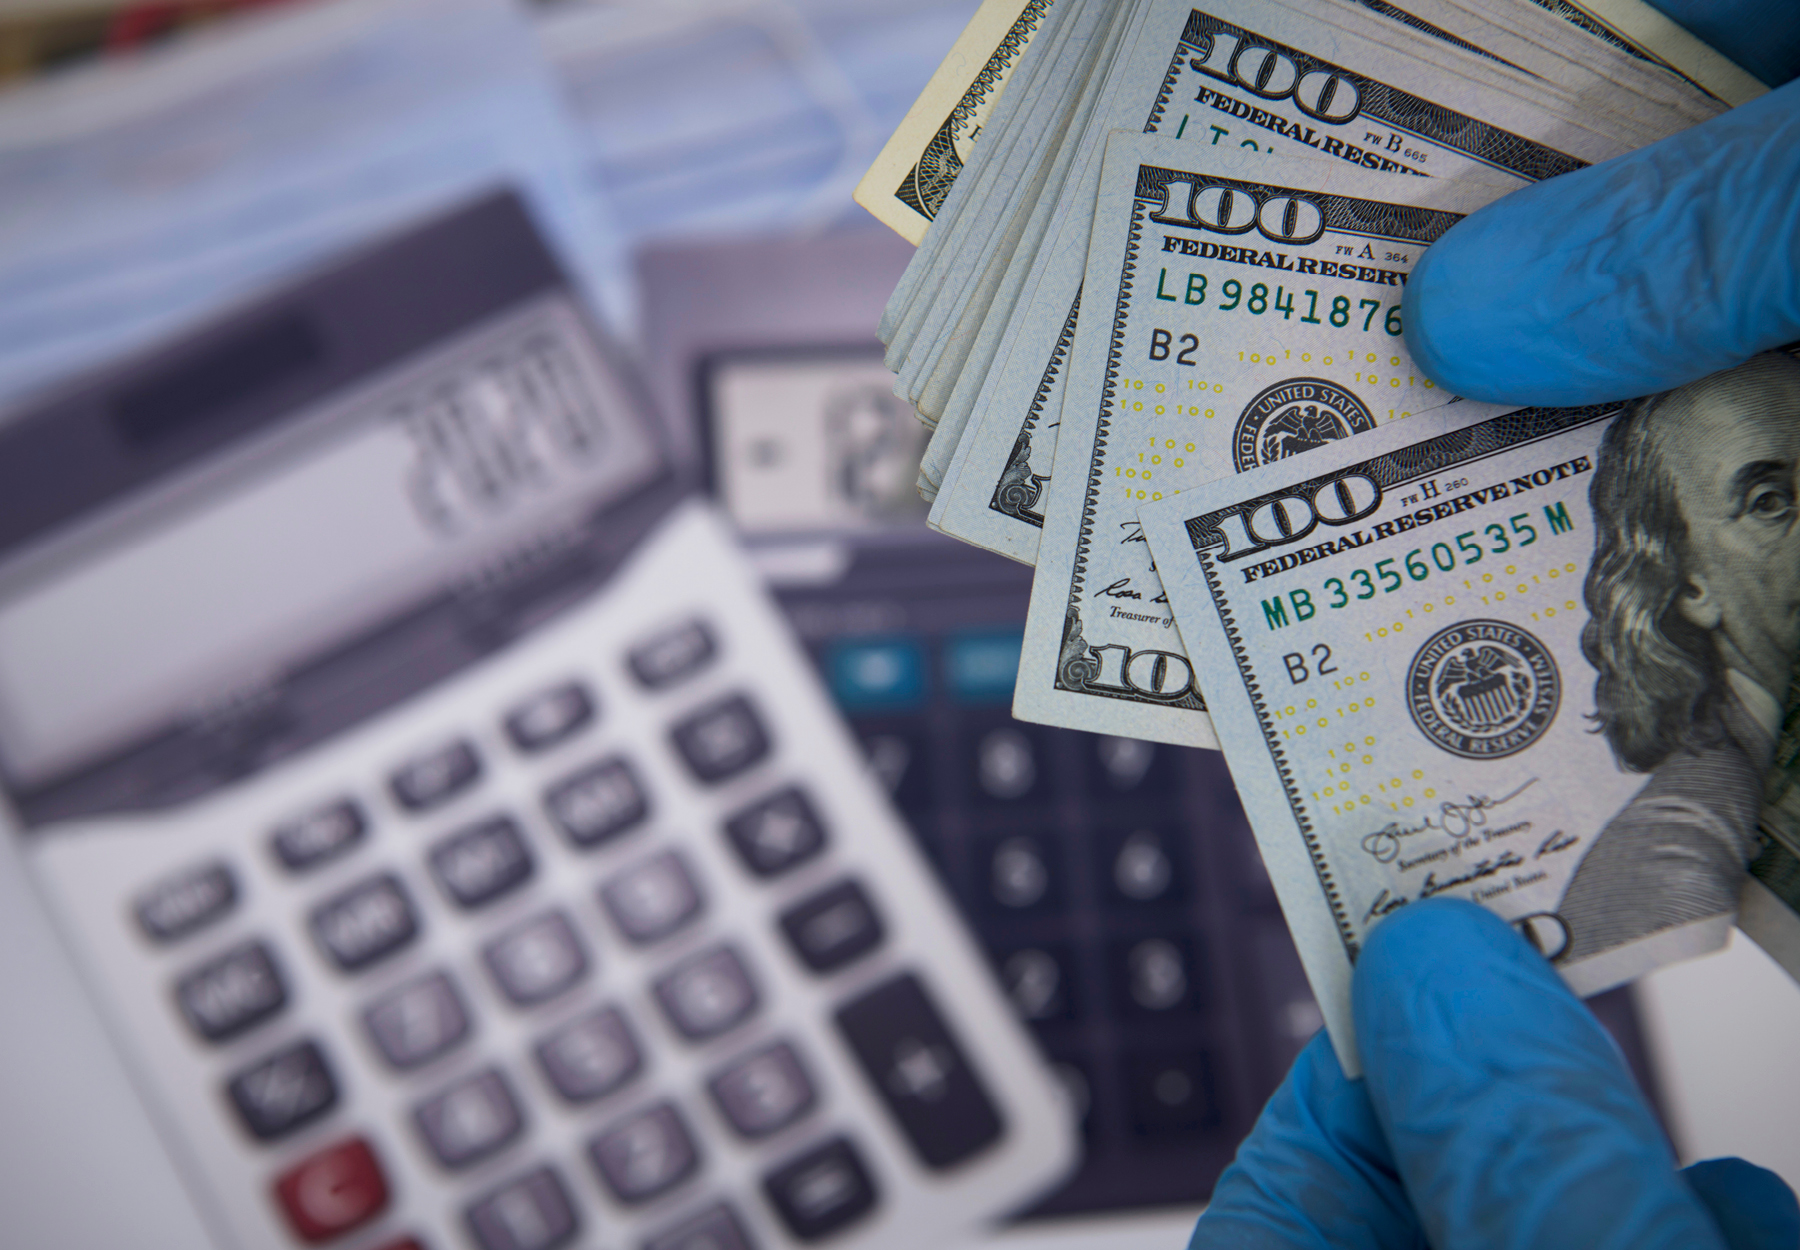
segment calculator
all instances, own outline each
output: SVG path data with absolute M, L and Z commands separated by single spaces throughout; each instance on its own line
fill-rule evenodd
M 1045 1193 L 1075 1162 L 1075 1113 L 720 515 L 679 475 L 631 377 L 511 193 L 497 192 L 393 237 L 0 423 L 0 771 L 35 873 L 174 1158 L 222 1246 L 372 1250 L 765 1250 L 794 1246 L 911 1247 L 958 1240 Z
M 1082 1165 L 1025 1213 L 1021 1245 L 1060 1217 L 1197 1209 L 1321 1019 L 1220 753 L 1035 725 L 1009 714 L 1033 570 L 923 529 L 920 503 L 889 487 L 897 479 L 910 486 L 928 431 L 897 398 L 878 345 L 826 339 L 740 345 L 776 319 L 768 309 L 780 287 L 750 249 L 713 248 L 696 257 L 668 254 L 646 272 L 679 276 L 697 265 L 713 277 L 708 299 L 722 303 L 735 286 L 755 293 L 756 319 L 691 344 L 686 368 L 709 481 L 747 540 L 876 772 L 975 932 L 1015 1008 L 1064 1082 L 1082 1120 Z M 1645 1090 L 1654 1090 L 1630 998 L 1616 990 L 1589 1002 L 1620 1041 Z M 1106 1222 L 1079 1223 L 1105 1245 Z

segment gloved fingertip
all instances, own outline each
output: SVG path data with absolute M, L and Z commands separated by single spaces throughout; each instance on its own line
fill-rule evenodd
M 1731 1250 L 1791 1250 L 1800 1245 L 1800 1201 L 1778 1174 L 1738 1158 L 1729 1157 L 1703 1161 L 1682 1170 L 1680 1174 L 1713 1216 Z

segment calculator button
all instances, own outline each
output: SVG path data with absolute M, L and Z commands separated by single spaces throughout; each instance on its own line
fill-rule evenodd
M 690 620 L 629 651 L 627 663 L 636 680 L 647 689 L 661 689 L 674 684 L 701 670 L 714 658 L 717 648 L 711 630 L 699 620 Z
M 376 1217 L 388 1204 L 389 1192 L 381 1167 L 368 1143 L 361 1136 L 343 1141 L 311 1155 L 282 1174 L 274 1184 L 278 1201 L 293 1232 L 305 1243 L 324 1242 L 361 1225 Z
M 1219 1117 L 1211 1096 L 1210 1080 L 1203 1054 L 1194 1051 L 1128 1055 L 1121 1062 L 1121 1075 L 1131 1127 L 1136 1135 L 1146 1137 L 1193 1132 L 1217 1123 Z
M 903 813 L 928 819 L 934 799 L 931 781 L 929 736 L 923 724 L 882 719 L 874 721 L 859 721 L 855 727 L 869 766 L 896 807 Z
M 414 1113 L 415 1122 L 434 1157 L 447 1168 L 462 1168 L 490 1155 L 516 1139 L 524 1125 L 516 1102 L 500 1072 L 490 1069 L 466 1078 L 421 1104 Z
M 729 1206 L 719 1203 L 644 1241 L 642 1250 L 754 1250 L 754 1245 L 736 1215 Z
M 844 880 L 794 906 L 781 914 L 780 925 L 793 950 L 805 965 L 815 973 L 832 972 L 877 948 L 885 937 L 882 922 L 862 887 L 853 880 Z
M 816 1102 L 813 1088 L 791 1044 L 778 1043 L 737 1060 L 709 1082 L 708 1089 L 724 1116 L 742 1137 L 754 1139 L 777 1131 L 800 1119 Z
M 176 995 L 182 1012 L 195 1031 L 207 1041 L 220 1042 L 245 1031 L 279 1012 L 286 1002 L 286 990 L 269 948 L 258 940 L 235 947 L 184 976 L 177 982 Z
M 166 943 L 184 937 L 221 919 L 232 909 L 237 899 L 237 887 L 234 875 L 226 864 L 214 860 L 160 882 L 140 897 L 135 911 L 143 932 L 156 941 Z
M 1109 953 L 1112 970 L 1111 978 L 1120 1009 L 1129 1014 L 1160 1014 L 1190 1011 L 1198 1007 L 1193 957 L 1184 941 L 1159 937 L 1113 943 Z
M 910 710 L 921 705 L 927 696 L 927 662 L 923 645 L 907 638 L 883 641 L 847 643 L 835 646 L 825 660 L 826 676 L 839 705 L 851 713 Z
M 622 1013 L 613 1008 L 607 1008 L 565 1025 L 542 1041 L 536 1048 L 537 1059 L 550 1085 L 568 1102 L 581 1102 L 600 1098 L 622 1088 L 634 1078 L 642 1067 L 642 1056 L 634 1036 Z
M 484 959 L 502 993 L 513 1003 L 522 1006 L 544 1001 L 566 990 L 584 977 L 588 961 L 571 923 L 561 912 L 551 912 L 536 918 L 494 940 L 484 950 Z
M 975 744 L 975 779 L 978 795 L 988 802 L 1014 803 L 1030 797 L 1040 788 L 1043 764 L 1035 737 L 1009 723 L 990 729 L 979 737 Z
M 699 1158 L 690 1134 L 673 1104 L 663 1102 L 602 1133 L 588 1144 L 589 1155 L 607 1186 L 620 1201 L 630 1204 L 645 1201 L 683 1181 L 697 1169 Z
M 1148 828 L 1105 840 L 1100 846 L 1101 862 L 1096 865 L 1107 884 L 1107 891 L 1114 903 L 1131 909 L 1142 905 L 1180 901 L 1186 894 L 1175 840 Z
M 1068 1017 L 1074 1014 L 1072 967 L 1072 956 L 1066 947 L 1029 947 L 1011 952 L 998 961 L 1000 979 L 1016 1011 L 1023 1019 L 1034 1022 Z
M 541 752 L 572 737 L 593 720 L 595 709 L 592 697 L 582 684 L 570 682 L 543 691 L 527 700 L 505 716 L 504 724 L 507 735 L 516 748 L 525 753 Z
M 1036 837 L 1020 835 L 1005 838 L 989 845 L 985 857 L 985 879 L 983 885 L 989 910 L 1005 913 L 1040 909 L 1054 905 L 1060 898 L 1061 892 L 1054 854 L 1044 841 Z
M 825 846 L 825 831 L 812 805 L 802 790 L 790 786 L 728 818 L 726 825 L 727 835 L 746 867 L 758 877 L 774 877 L 817 854 Z
M 324 1114 L 337 1103 L 337 1086 L 318 1044 L 308 1040 L 274 1053 L 233 1077 L 228 1084 L 228 1094 L 246 1128 L 259 1140 L 275 1140 Z
M 365 1026 L 388 1064 L 398 1069 L 408 1069 L 425 1063 L 452 1049 L 469 1034 L 469 1022 L 465 1008 L 448 974 L 438 973 L 400 988 L 369 1007 L 364 1014 Z
M 837 1010 L 836 1022 L 870 1082 L 904 1132 L 919 1159 L 933 1169 L 945 1169 L 982 1150 L 1002 1135 L 999 1115 L 920 981 L 912 974 L 902 974 Z
M 648 800 L 634 770 L 624 759 L 613 758 L 589 767 L 551 788 L 545 795 L 545 805 L 553 821 L 575 846 L 587 848 L 606 842 L 643 822 L 649 813 Z
M 349 972 L 362 969 L 405 947 L 418 935 L 417 922 L 406 892 L 396 876 L 385 874 L 358 884 L 322 904 L 313 910 L 310 925 L 317 943 L 339 968 Z
M 464 1214 L 480 1250 L 550 1250 L 568 1243 L 578 1232 L 578 1222 L 566 1188 L 554 1168 L 542 1167 L 512 1180 L 471 1205 Z
M 292 872 L 305 871 L 346 853 L 364 839 L 367 829 L 367 820 L 360 806 L 352 800 L 344 799 L 313 810 L 277 827 L 271 836 L 271 846 L 277 858 L 286 869 Z
M 861 1219 L 876 1207 L 876 1190 L 859 1155 L 848 1139 L 839 1136 L 819 1145 L 771 1172 L 763 1181 L 764 1190 L 788 1230 L 801 1241 L 817 1241 Z
M 734 695 L 709 705 L 677 723 L 671 732 L 671 739 L 688 768 L 699 781 L 710 784 L 721 782 L 755 765 L 770 752 L 770 740 L 760 718 L 749 700 L 741 695 Z
M 438 806 L 475 783 L 481 774 L 481 763 L 473 744 L 465 740 L 458 740 L 439 749 L 412 759 L 395 770 L 389 778 L 390 789 L 397 802 L 405 809 L 417 812 Z
M 429 855 L 432 871 L 447 896 L 463 908 L 474 908 L 487 904 L 529 880 L 535 867 L 518 825 L 509 817 L 495 817 L 453 834 L 435 845 Z
M 656 941 L 677 931 L 700 914 L 702 902 L 698 889 L 683 859 L 676 851 L 666 851 L 618 875 L 601 888 L 601 899 L 613 922 L 629 941 L 640 945 Z
M 734 950 L 724 946 L 705 951 L 683 962 L 655 983 L 654 993 L 672 1025 L 688 1040 L 698 1041 L 724 1033 L 752 1015 L 758 1006 L 758 994 L 745 966 Z

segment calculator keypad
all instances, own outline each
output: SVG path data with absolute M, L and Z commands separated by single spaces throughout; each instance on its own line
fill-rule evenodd
M 764 1191 L 789 1231 L 802 1242 L 820 1241 L 863 1218 L 876 1206 L 876 1188 L 857 1150 L 849 1140 L 839 1136 L 809 1150 L 771 1172 L 764 1181 Z
M 259 1140 L 270 1140 L 282 1137 L 333 1109 L 339 1097 L 336 1082 L 318 1044 L 308 1040 L 282 1050 L 259 1061 L 230 1080 L 227 1091 L 246 1129 Z
M 387 873 L 358 884 L 325 902 L 312 912 L 311 928 L 318 945 L 340 969 L 353 973 L 389 956 L 411 943 L 418 934 L 418 922 L 407 892 L 397 877 Z
M 489 1069 L 466 1078 L 424 1101 L 414 1114 L 421 1135 L 438 1162 L 446 1168 L 463 1168 L 491 1155 L 512 1141 L 524 1127 L 521 1112 L 506 1081 L 497 1070 Z
M 394 770 L 389 779 L 389 789 L 399 805 L 408 811 L 423 812 L 442 805 L 477 782 L 482 772 L 481 760 L 474 745 L 466 740 L 457 740 L 411 759 Z
M 271 848 L 279 861 L 289 872 L 304 872 L 320 866 L 349 852 L 364 839 L 368 827 L 367 818 L 361 806 L 352 799 L 344 798 L 308 811 L 278 826 L 271 835 Z
M 588 966 L 582 944 L 568 918 L 560 912 L 551 912 L 537 917 L 501 936 L 485 948 L 482 955 L 498 988 L 513 1005 L 528 1006 L 555 997 L 582 979 Z
M 664 1102 L 636 1114 L 596 1136 L 588 1146 L 592 1162 L 611 1193 L 622 1203 L 635 1204 L 647 1201 L 685 1180 L 699 1165 L 698 1151 L 681 1115 L 672 1103 Z
M 300 1161 L 278 1179 L 275 1188 L 282 1210 L 297 1237 L 308 1244 L 328 1241 L 375 1218 L 389 1202 L 389 1190 L 382 1168 L 367 1140 L 357 1137 L 335 1144 Z
M 363 1013 L 366 1029 L 388 1064 L 399 1071 L 423 1065 L 455 1048 L 469 1034 L 470 1026 L 465 1006 L 449 975 L 437 973 L 403 986 L 377 1001 Z
M 724 1033 L 746 1020 L 758 1007 L 758 997 L 754 982 L 738 954 L 730 946 L 720 946 L 685 960 L 654 984 L 654 993 L 671 1026 L 688 1041 L 702 1041 Z
M 154 940 L 163 943 L 173 942 L 220 920 L 231 911 L 237 900 L 236 878 L 226 864 L 214 862 L 205 864 L 160 883 L 139 901 L 136 912 L 142 930 Z
M 522 885 L 531 878 L 535 866 L 519 826 L 508 817 L 496 817 L 461 831 L 439 842 L 429 853 L 432 871 L 443 891 L 459 906 L 470 909 L 482 907 Z
M 287 1002 L 286 989 L 269 947 L 259 940 L 235 947 L 182 977 L 175 991 L 181 1011 L 195 1032 L 209 1042 L 224 1042 L 280 1012 Z
M 541 1167 L 504 1184 L 470 1206 L 466 1214 L 467 1224 L 481 1250 L 553 1250 L 570 1242 L 580 1229 L 567 1188 L 555 1168 Z
M 560 1096 L 570 1103 L 582 1103 L 607 1096 L 633 1082 L 644 1062 L 636 1038 L 622 1013 L 617 1008 L 606 1008 L 562 1026 L 536 1046 L 535 1054 L 547 1080 Z

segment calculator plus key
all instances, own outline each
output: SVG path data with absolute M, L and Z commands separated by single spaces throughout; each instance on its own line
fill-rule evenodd
M 903 973 L 837 1010 L 836 1022 L 876 1093 L 880 1096 L 922 1162 L 936 1171 L 954 1166 L 996 1142 L 1003 1132 L 999 1115 L 938 1010 L 916 976 Z
M 677 851 L 666 851 L 617 875 L 600 888 L 601 901 L 616 927 L 630 942 L 640 945 L 655 942 L 676 932 L 698 916 L 703 906 L 699 890 L 683 857 Z
M 487 904 L 529 880 L 535 867 L 518 824 L 508 817 L 498 817 L 476 824 L 436 843 L 429 856 L 434 876 L 447 896 L 463 908 L 474 908 Z
M 504 723 L 508 738 L 519 751 L 527 753 L 541 752 L 570 739 L 591 723 L 595 715 L 595 704 L 589 691 L 580 682 L 568 682 L 543 691 L 533 696 L 507 714 Z
M 522 1115 L 507 1083 L 497 1070 L 489 1069 L 462 1080 L 421 1104 L 413 1114 L 420 1133 L 436 1160 L 447 1168 L 463 1168 L 491 1155 L 514 1140 L 523 1129 Z
M 307 1243 L 325 1242 L 374 1219 L 389 1204 L 388 1186 L 380 1164 L 366 1140 L 358 1136 L 333 1145 L 302 1160 L 280 1176 L 274 1187 L 278 1200 L 294 1234 Z
M 724 1033 L 750 1017 L 758 1007 L 757 989 L 739 955 L 730 946 L 719 946 L 690 957 L 655 982 L 654 993 L 671 1025 L 688 1041 L 701 1041 Z
M 644 1243 L 643 1250 L 757 1250 L 735 1213 L 723 1203 L 705 1210 L 652 1237 Z
M 814 1243 L 866 1217 L 877 1206 L 877 1192 L 865 1165 L 848 1138 L 837 1137 L 811 1149 L 767 1174 L 762 1185 L 765 1193 L 791 1234 L 801 1241 Z
M 726 832 L 740 859 L 751 872 L 760 877 L 775 877 L 812 857 L 823 849 L 826 841 L 825 829 L 807 795 L 797 787 L 789 787 L 741 811 L 726 821 Z
M 567 917 L 558 911 L 541 915 L 502 935 L 484 947 L 483 958 L 502 993 L 515 1005 L 528 1006 L 556 996 L 580 981 L 587 971 L 587 959 L 581 943 Z
M 555 1169 L 545 1166 L 513 1179 L 471 1205 L 464 1216 L 480 1250 L 555 1250 L 573 1240 L 579 1228 L 575 1209 L 563 1182 Z
M 315 908 L 309 923 L 318 946 L 343 971 L 358 971 L 406 947 L 418 935 L 417 921 L 410 901 L 397 876 L 387 873 L 356 885 Z
M 445 803 L 478 781 L 482 772 L 480 759 L 472 743 L 459 740 L 409 760 L 393 771 L 389 779 L 390 792 L 401 807 L 414 812 L 425 811 Z
M 690 620 L 636 646 L 628 653 L 627 664 L 634 677 L 645 689 L 660 690 L 676 684 L 706 667 L 716 655 L 717 647 L 711 630 L 701 621 Z
M 574 1104 L 600 1098 L 628 1086 L 644 1066 L 639 1045 L 623 1014 L 615 1008 L 606 1008 L 562 1026 L 539 1043 L 534 1051 L 546 1079 L 562 1098 Z
M 181 977 L 176 986 L 176 997 L 182 1013 L 196 1033 L 208 1041 L 222 1042 L 249 1029 L 279 1012 L 287 1001 L 285 986 L 269 948 L 259 940 L 241 944 Z
M 738 1059 L 709 1081 L 708 1089 L 725 1118 L 741 1136 L 751 1139 L 767 1136 L 797 1121 L 809 1111 L 816 1100 L 813 1088 L 794 1048 L 783 1041 Z
M 860 884 L 854 880 L 844 880 L 782 912 L 780 925 L 790 945 L 805 966 L 815 973 L 829 973 L 854 961 L 880 946 L 885 933 L 879 916 Z
M 683 1120 L 673 1104 L 664 1101 L 601 1133 L 589 1143 L 589 1154 L 598 1173 L 616 1198 L 627 1204 L 641 1203 L 675 1186 L 695 1172 L 699 1163 L 699 1154 Z
M 678 723 L 671 732 L 671 738 L 679 754 L 695 778 L 707 784 L 719 783 L 750 768 L 767 756 L 770 750 L 770 740 L 760 717 L 748 698 L 742 695 L 733 695 L 709 705 Z
M 469 1034 L 469 1020 L 462 1000 L 448 974 L 438 973 L 404 986 L 376 1002 L 364 1012 L 364 1025 L 388 1064 L 402 1070 L 417 1067 L 451 1050 Z
M 554 785 L 545 795 L 545 806 L 552 820 L 576 847 L 594 848 L 640 825 L 649 815 L 649 800 L 636 772 L 626 760 L 615 757 L 601 761 Z
M 259 1061 L 231 1078 L 226 1090 L 245 1128 L 260 1141 L 279 1138 L 322 1116 L 336 1105 L 338 1098 L 337 1084 L 319 1046 L 310 1039 L 286 1048 Z
M 136 907 L 138 921 L 145 934 L 160 943 L 172 942 L 222 919 L 236 904 L 238 895 L 235 875 L 225 863 L 214 861 L 193 868 L 160 882 L 140 897 Z
M 301 872 L 319 866 L 348 852 L 364 840 L 368 829 L 367 819 L 360 805 L 347 798 L 318 807 L 276 827 L 270 838 L 271 847 L 277 859 L 289 872 Z

